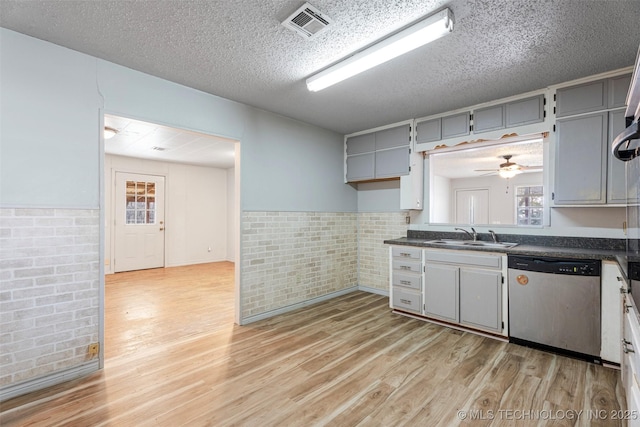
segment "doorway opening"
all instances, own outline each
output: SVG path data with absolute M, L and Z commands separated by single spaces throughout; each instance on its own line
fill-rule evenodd
M 183 267 L 221 263 L 232 266 L 234 287 L 230 307 L 237 323 L 239 316 L 238 252 L 239 244 L 239 141 L 203 133 L 107 114 L 103 115 L 103 124 L 105 129 L 103 167 L 103 230 L 104 274 L 110 275 L 120 272 L 131 272 L 166 267 L 177 267 L 176 271 Z M 100 304 L 104 314 L 105 295 L 103 286 Z M 100 341 L 104 343 L 105 324 L 102 324 Z M 105 314 L 103 323 L 108 323 L 109 319 Z M 114 354 L 110 351 L 101 354 Z

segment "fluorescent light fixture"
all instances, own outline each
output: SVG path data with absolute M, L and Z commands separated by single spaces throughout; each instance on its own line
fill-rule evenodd
M 437 39 L 453 31 L 453 15 L 449 9 L 444 9 L 393 35 L 359 52 L 315 75 L 306 80 L 307 86 L 310 91 L 318 91 L 358 74 Z

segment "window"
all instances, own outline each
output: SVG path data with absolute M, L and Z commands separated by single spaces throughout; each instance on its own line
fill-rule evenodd
M 148 182 L 126 181 L 126 224 L 155 224 L 155 182 Z
M 528 226 L 539 226 L 543 225 L 543 186 L 518 186 L 516 189 L 516 199 L 517 225 Z

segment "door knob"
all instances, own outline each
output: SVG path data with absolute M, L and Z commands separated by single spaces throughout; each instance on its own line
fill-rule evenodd
M 160 227 L 160 231 L 163 231 L 164 229 L 164 227 Z

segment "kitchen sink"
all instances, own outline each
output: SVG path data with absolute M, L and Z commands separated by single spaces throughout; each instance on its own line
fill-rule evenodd
M 477 241 L 467 240 L 445 239 L 439 239 L 426 241 L 423 243 L 429 244 L 456 247 L 471 247 L 494 248 L 500 248 L 504 249 L 513 247 L 517 245 L 517 243 L 505 242 L 497 242 Z

